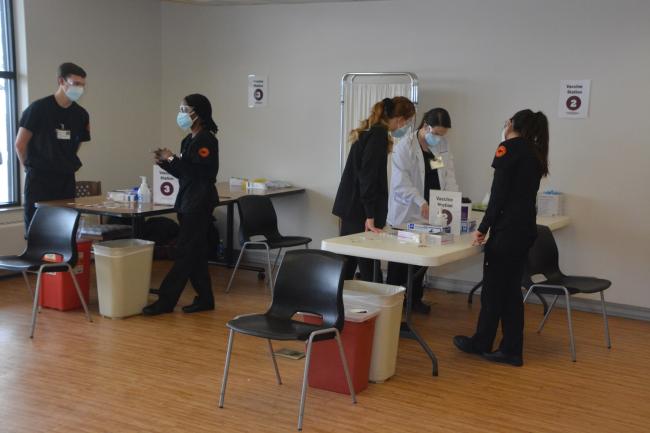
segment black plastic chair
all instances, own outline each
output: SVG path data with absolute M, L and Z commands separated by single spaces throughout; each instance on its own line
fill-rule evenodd
M 282 383 L 272 345 L 271 340 L 290 340 L 307 341 L 307 348 L 298 421 L 298 430 L 302 429 L 303 418 L 312 346 L 313 341 L 336 338 L 345 375 L 353 403 L 357 402 L 349 371 L 348 365 L 339 334 L 344 325 L 344 310 L 342 298 L 344 258 L 329 252 L 317 250 L 294 250 L 286 253 L 278 274 L 271 305 L 266 313 L 239 316 L 228 322 L 229 335 L 219 407 L 223 408 L 233 343 L 234 333 L 239 333 L 266 339 L 273 364 L 278 384 Z M 322 317 L 322 324 L 316 325 L 293 320 L 293 316 L 298 312 L 315 314 Z
M 24 252 L 18 256 L 6 256 L 0 257 L 0 269 L 22 273 L 27 286 L 33 297 L 33 305 L 30 338 L 33 338 L 36 322 L 41 285 L 41 277 L 43 272 L 68 272 L 71 277 L 87 318 L 91 323 L 92 320 L 75 275 L 73 269 L 77 261 L 76 233 L 79 220 L 79 213 L 75 210 L 64 207 L 38 207 L 28 229 L 27 238 L 27 246 Z M 38 273 L 35 292 L 33 293 L 26 272 Z M 62 258 L 61 262 L 48 261 L 45 256 L 50 254 L 58 255 Z
M 282 249 L 304 245 L 307 249 L 312 239 L 307 237 L 295 236 L 284 236 L 279 233 L 276 212 L 269 197 L 257 195 L 246 195 L 237 200 L 240 219 L 240 234 L 242 238 L 242 248 L 226 289 L 227 294 L 230 290 L 236 273 L 246 249 L 266 249 L 267 255 L 267 281 L 270 289 L 273 290 L 273 276 L 278 260 L 281 255 Z M 271 267 L 270 250 L 278 250 L 273 266 Z M 265 238 L 260 240 L 252 239 L 257 236 Z
M 531 293 L 539 295 L 553 295 L 554 297 L 548 309 L 537 330 L 540 334 L 559 297 L 565 296 L 572 361 L 576 362 L 576 355 L 572 322 L 570 297 L 575 294 L 584 293 L 600 293 L 601 305 L 605 331 L 606 346 L 611 349 L 611 341 L 609 331 L 607 314 L 603 291 L 611 286 L 611 281 L 593 277 L 564 275 L 559 268 L 559 253 L 551 230 L 545 226 L 537 225 L 537 239 L 529 252 L 523 284 L 528 290 L 524 298 L 524 304 Z M 543 275 L 545 279 L 539 282 L 532 279 L 538 275 Z

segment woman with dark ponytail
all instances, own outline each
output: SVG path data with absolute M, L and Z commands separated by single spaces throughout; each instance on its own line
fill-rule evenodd
M 350 131 L 349 139 L 352 143 L 336 196 L 332 213 L 341 218 L 340 236 L 367 231 L 380 232 L 386 223 L 388 204 L 387 157 L 392 148 L 394 138 L 399 138 L 407 134 L 415 114 L 415 106 L 407 97 L 397 97 L 383 99 L 372 107 L 370 116 L 361 122 L 359 128 Z M 352 279 L 358 263 L 363 281 L 371 281 L 373 276 L 372 260 L 348 257 L 344 272 L 345 279 Z
M 192 304 L 182 307 L 183 312 L 190 313 L 214 309 L 214 299 L 208 267 L 208 235 L 211 228 L 213 210 L 220 200 L 215 186 L 219 165 L 217 132 L 218 128 L 212 117 L 212 108 L 209 99 L 200 94 L 190 94 L 182 100 L 176 120 L 178 126 L 187 133 L 180 146 L 180 154 L 176 155 L 169 149 L 160 149 L 155 152 L 155 160 L 158 165 L 179 180 L 179 189 L 175 203 L 180 229 L 177 239 L 174 264 L 161 283 L 158 300 L 143 309 L 143 315 L 156 315 L 172 312 L 189 280 L 197 294 Z
M 518 366 L 523 366 L 523 342 L 524 310 L 521 288 L 521 283 L 527 254 L 536 237 L 536 198 L 541 178 L 548 175 L 548 121 L 544 114 L 526 109 L 518 112 L 505 123 L 502 143 L 498 146 L 492 165 L 494 172 L 489 203 L 483 219 L 474 235 L 474 245 L 485 243 L 483 275 L 483 289 L 481 295 L 481 309 L 475 334 L 471 337 L 455 336 L 453 342 L 461 351 L 482 355 L 486 360 Z M 499 322 L 501 322 L 503 337 L 497 350 L 493 353 L 492 349 Z M 485 244 L 488 231 L 490 236 Z

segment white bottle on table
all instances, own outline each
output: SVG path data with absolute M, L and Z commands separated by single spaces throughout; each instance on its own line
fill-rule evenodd
M 147 180 L 146 176 L 140 176 L 141 180 L 141 184 L 139 188 L 138 189 L 138 202 L 141 203 L 150 203 L 151 201 L 151 192 L 147 184 Z

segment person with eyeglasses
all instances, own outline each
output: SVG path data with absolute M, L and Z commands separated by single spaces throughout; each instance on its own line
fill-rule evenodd
M 523 365 L 523 345 L 524 311 L 521 284 L 528 252 L 537 237 L 536 218 L 536 198 L 541 179 L 548 175 L 549 129 L 547 117 L 540 111 L 536 112 L 526 109 L 517 112 L 505 122 L 501 141 L 496 150 L 492 165 L 494 172 L 488 205 L 478 230 L 473 233 L 473 245 L 484 245 L 483 286 L 481 294 L 481 308 L 475 333 L 471 336 L 458 335 L 453 338 L 454 345 L 461 351 L 482 356 L 485 360 L 519 367 Z M 503 336 L 497 349 L 493 352 L 493 346 L 500 323 Z
M 86 71 L 74 63 L 62 63 L 58 70 L 58 88 L 54 94 L 35 101 L 26 108 L 22 114 L 15 143 L 15 147 L 19 160 L 25 169 L 24 202 L 24 213 L 25 229 L 27 230 L 35 211 L 35 203 L 41 201 L 75 198 L 75 174 L 82 165 L 77 153 L 81 144 L 90 140 L 89 113 L 77 103 L 84 92 L 86 84 Z
M 425 113 L 417 130 L 403 137 L 396 143 L 391 160 L 391 176 L 387 223 L 394 227 L 401 227 L 409 223 L 429 224 L 429 198 L 430 190 L 459 191 L 455 176 L 454 159 L 445 136 L 451 127 L 449 112 L 443 108 L 434 108 Z M 412 311 L 424 314 L 429 314 L 431 307 L 422 301 L 424 272 L 418 267 L 414 270 L 417 277 L 413 282 L 413 300 Z M 406 286 L 408 266 L 400 263 L 389 262 L 387 272 L 387 284 Z
M 350 132 L 349 139 L 352 142 L 336 196 L 332 213 L 341 218 L 340 232 L 341 236 L 367 231 L 380 232 L 385 225 L 388 208 L 388 188 L 387 167 L 388 155 L 392 149 L 394 140 L 408 134 L 415 115 L 415 106 L 408 98 L 401 96 L 386 98 L 374 104 L 369 117 L 361 122 L 360 126 Z M 347 256 L 344 271 L 344 279 L 352 279 L 358 266 L 361 273 L 361 280 L 373 281 L 373 260 Z
M 219 167 L 218 142 L 216 135 L 218 128 L 212 117 L 212 108 L 208 99 L 202 94 L 191 94 L 183 98 L 176 120 L 178 127 L 190 133 L 182 140 L 178 156 L 166 148 L 155 150 L 155 162 L 161 167 L 179 180 L 179 191 L 174 204 L 180 226 L 180 231 L 177 239 L 174 264 L 161 283 L 158 300 L 142 310 L 144 315 L 157 315 L 173 311 L 188 281 L 190 281 L 197 294 L 192 304 L 182 307 L 183 312 L 190 313 L 214 309 L 214 299 L 208 265 L 208 241 L 213 211 L 219 200 L 216 186 L 216 179 Z

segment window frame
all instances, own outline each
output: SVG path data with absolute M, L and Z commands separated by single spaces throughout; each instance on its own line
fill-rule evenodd
M 5 70 L 0 70 L 0 79 L 5 79 L 9 84 L 6 89 L 7 94 L 7 98 L 9 102 L 7 112 L 7 131 L 8 153 L 7 161 L 2 162 L 7 164 L 9 173 L 7 180 L 9 184 L 8 187 L 13 189 L 13 199 L 5 203 L 0 203 L 0 209 L 21 206 L 20 164 L 13 145 L 18 129 L 17 83 L 15 37 L 14 10 L 14 0 L 1 0 L 5 9 L 5 14 L 6 34 L 0 36 L 8 41 L 6 48 L 8 52 L 6 56 L 8 62 L 5 66 Z

